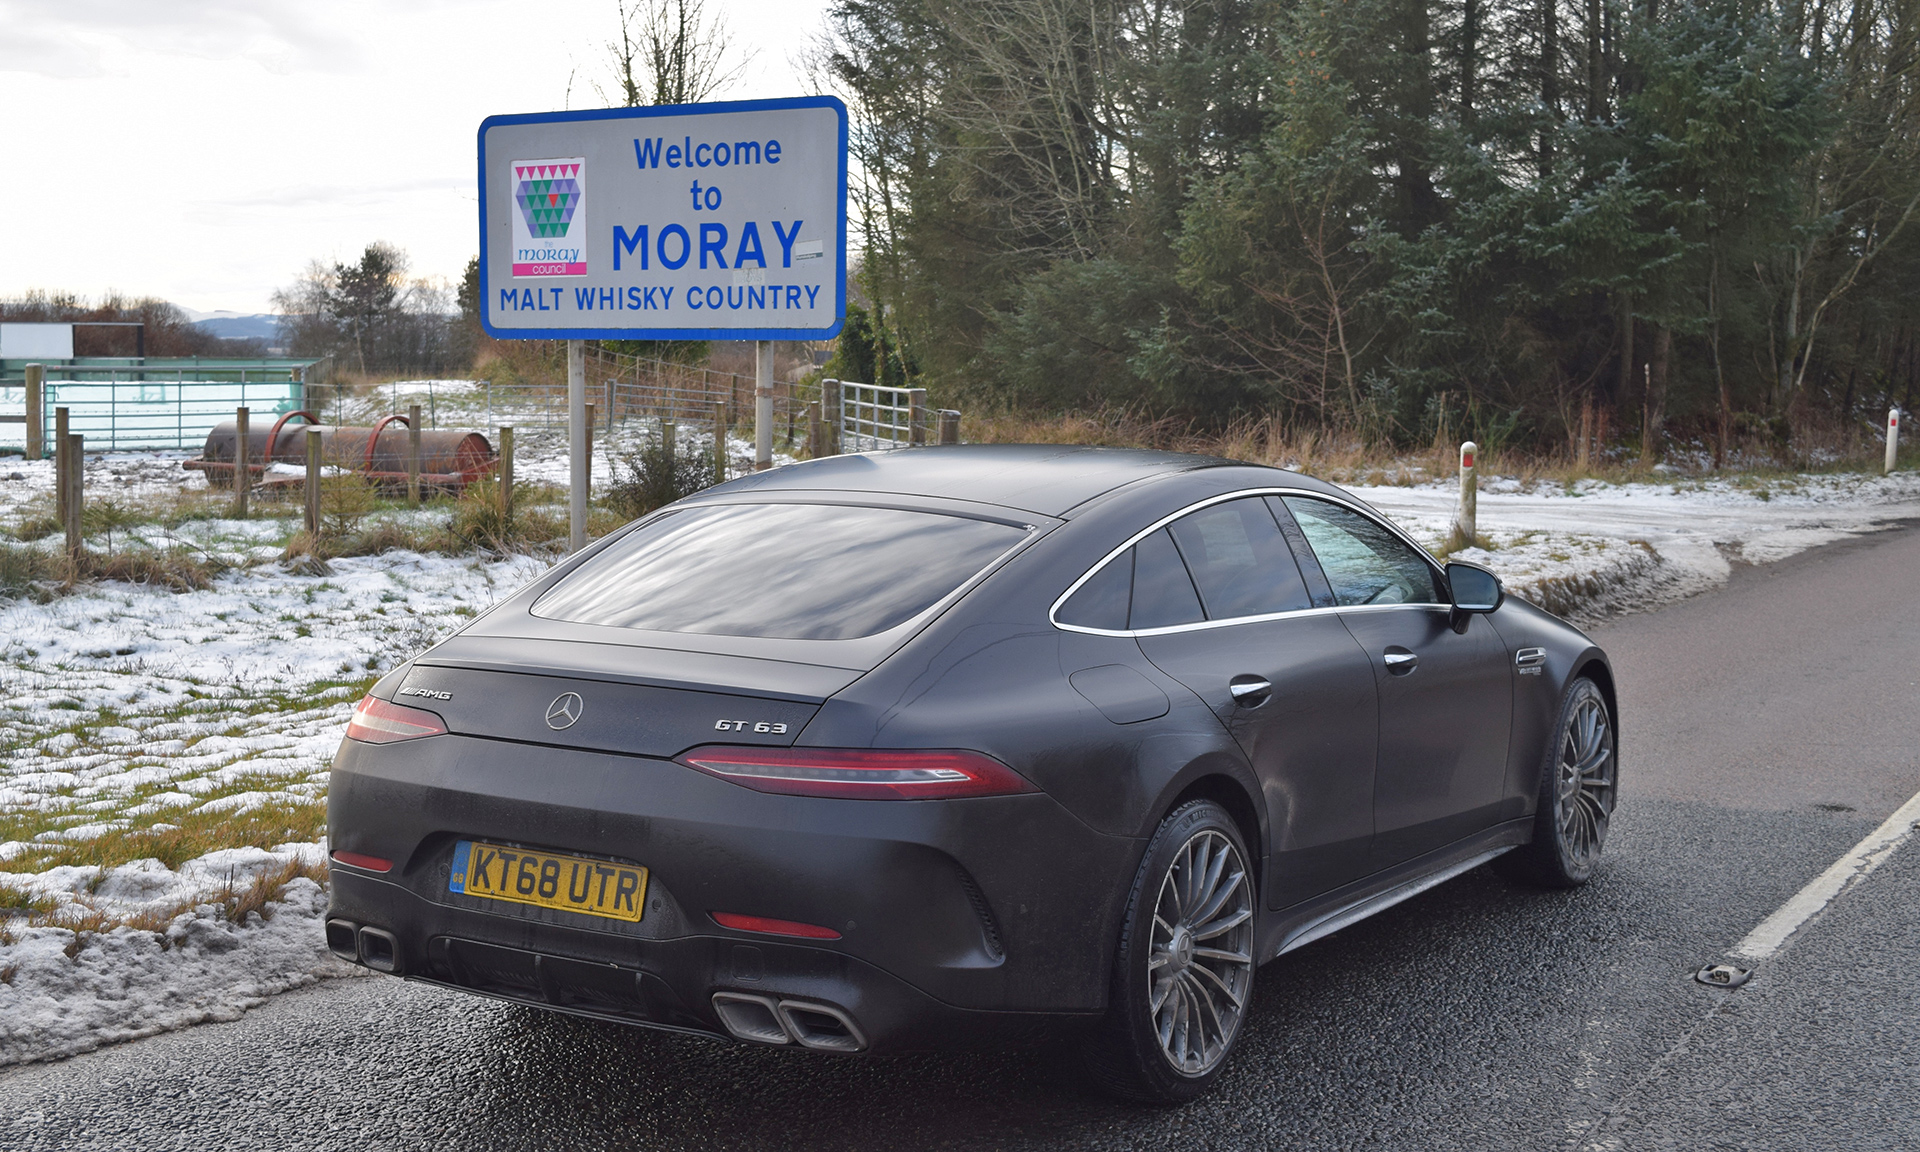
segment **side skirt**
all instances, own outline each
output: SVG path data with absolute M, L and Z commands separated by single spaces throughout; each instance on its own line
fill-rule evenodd
M 1534 822 L 1529 818 L 1503 823 L 1393 869 L 1383 871 L 1313 901 L 1271 915 L 1262 929 L 1260 953 L 1262 963 L 1329 935 L 1387 909 L 1473 869 L 1528 841 Z

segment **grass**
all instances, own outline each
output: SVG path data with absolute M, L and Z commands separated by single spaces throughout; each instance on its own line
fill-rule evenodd
M 283 844 L 316 842 L 326 831 L 326 807 L 323 800 L 299 802 L 282 801 L 251 808 L 208 811 L 205 807 L 183 812 L 167 812 L 144 818 L 147 822 L 72 841 L 36 840 L 27 850 L 0 865 L 7 872 L 33 873 L 60 866 L 111 868 L 137 860 L 156 859 L 172 869 L 215 850 L 243 847 L 272 848 Z
M 257 763 L 261 749 L 236 749 L 234 757 L 206 759 L 198 749 L 207 740 L 243 738 L 284 718 L 298 725 L 321 710 L 339 707 L 363 694 L 375 677 L 368 675 L 318 683 L 300 690 L 234 697 L 229 689 L 196 691 L 157 710 L 58 708 L 59 701 L 44 715 L 23 724 L 19 713 L 0 713 L 0 731 L 12 734 L 0 747 L 0 758 L 17 760 L 26 748 L 58 748 L 64 761 L 117 762 L 116 770 L 167 759 L 163 756 L 97 746 L 96 735 L 108 726 L 139 725 L 142 746 L 170 738 L 187 739 L 180 756 L 201 758 L 202 763 L 145 777 L 128 786 L 94 781 L 81 769 L 69 769 L 72 779 L 38 791 L 30 802 L 0 809 L 0 841 L 25 842 L 28 848 L 0 864 L 0 873 L 31 873 L 62 865 L 108 867 L 152 857 L 172 868 L 216 849 L 243 846 L 270 848 L 290 842 L 312 842 L 325 833 L 324 764 L 282 755 Z

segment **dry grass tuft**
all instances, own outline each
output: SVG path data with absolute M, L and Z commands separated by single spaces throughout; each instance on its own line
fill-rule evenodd
M 215 565 L 185 549 L 157 549 L 136 547 L 104 553 L 86 553 L 81 575 L 96 579 L 117 580 L 129 583 L 159 585 L 177 593 L 211 588 L 216 570 Z
M 52 554 L 32 547 L 0 543 L 0 596 L 30 596 L 41 598 L 51 595 L 49 585 L 58 579 L 59 571 L 57 562 Z
M 54 515 L 41 515 L 26 518 L 14 529 L 15 538 L 25 542 L 34 542 L 54 536 L 63 531 L 62 525 Z
M 21 889 L 0 883 L 0 916 L 23 915 L 37 915 L 47 913 L 57 907 L 58 902 L 46 897 L 36 896 Z
M 165 933 L 177 917 L 208 903 L 214 905 L 223 920 L 244 926 L 252 914 L 270 920 L 289 883 L 302 876 L 324 885 L 330 874 L 325 861 L 312 862 L 296 857 L 243 883 L 229 882 L 209 898 L 190 898 L 169 906 L 123 915 L 108 912 L 86 897 L 30 914 L 25 921 L 26 927 L 55 927 L 74 933 L 61 949 L 69 959 L 75 959 L 95 939 L 125 927 L 158 935 L 163 949 L 169 946 Z M 17 941 L 7 925 L 0 925 L 0 947 Z M 14 968 L 8 968 L 0 982 L 10 983 Z
M 1290 469 L 1346 485 L 1411 485 L 1457 476 L 1459 437 L 1443 432 L 1427 447 L 1410 449 L 1364 438 L 1352 431 L 1287 422 L 1278 416 L 1240 418 L 1221 430 L 1208 430 L 1169 419 L 1154 419 L 1126 410 L 1091 413 L 1041 414 L 1003 410 L 967 413 L 962 432 L 968 442 L 1075 444 L 1181 451 Z M 1515 478 L 1523 485 L 1572 485 L 1588 478 L 1610 483 L 1671 483 L 1714 475 L 1730 475 L 1747 484 L 1812 471 L 1879 471 L 1880 447 L 1872 438 L 1810 426 L 1796 432 L 1789 448 L 1757 435 L 1735 441 L 1726 468 L 1714 469 L 1708 449 L 1674 438 L 1663 461 L 1640 457 L 1637 440 L 1600 443 L 1583 466 L 1568 445 L 1530 450 L 1498 444 L 1481 444 L 1477 469 L 1482 474 Z
M 281 898 L 287 885 L 295 879 L 304 877 L 324 885 L 330 876 L 326 862 L 311 863 L 300 857 L 295 857 L 280 867 L 260 874 L 244 886 L 236 886 L 230 881 L 217 900 L 221 908 L 222 917 L 232 923 L 244 924 L 250 914 L 259 913 L 263 919 L 271 919 L 272 905 Z

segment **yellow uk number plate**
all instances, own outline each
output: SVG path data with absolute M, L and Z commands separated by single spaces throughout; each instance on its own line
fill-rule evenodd
M 451 862 L 449 888 L 452 892 L 632 922 L 642 919 L 648 878 L 647 868 L 593 859 L 506 847 L 477 841 L 458 841 Z

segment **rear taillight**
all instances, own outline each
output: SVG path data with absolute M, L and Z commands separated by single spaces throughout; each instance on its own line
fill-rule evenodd
M 366 743 L 382 744 L 447 733 L 447 729 L 440 716 L 430 711 L 394 704 L 368 695 L 361 700 L 355 708 L 346 731 L 346 737 Z
M 822 797 L 869 799 L 927 799 L 973 797 L 1032 792 L 1034 787 L 999 761 L 977 752 L 957 750 L 906 750 L 704 747 L 682 755 L 681 762 L 734 783 L 763 792 Z
M 336 850 L 331 853 L 332 860 L 354 867 L 380 873 L 390 872 L 393 866 L 390 860 L 363 854 L 340 850 Z
M 832 940 L 841 938 L 841 933 L 833 929 L 816 925 L 771 918 L 714 911 L 708 914 L 721 926 L 734 930 L 800 938 Z

